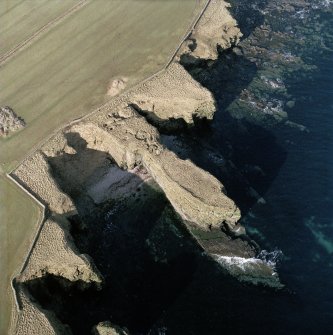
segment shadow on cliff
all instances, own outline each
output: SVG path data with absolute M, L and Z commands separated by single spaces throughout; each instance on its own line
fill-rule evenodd
M 182 159 L 190 159 L 197 165 L 212 174 L 223 183 L 229 195 L 245 215 L 257 201 L 263 201 L 262 198 L 277 175 L 286 158 L 286 152 L 278 143 L 269 126 L 263 127 L 261 123 L 252 122 L 232 117 L 228 109 L 231 105 L 235 109 L 235 103 L 239 98 L 242 91 L 250 86 L 258 71 L 257 65 L 244 56 L 242 50 L 242 42 L 240 46 L 224 51 L 220 50 L 218 60 L 210 61 L 192 59 L 187 55 L 181 57 L 180 62 L 196 81 L 208 89 L 213 95 L 217 103 L 217 110 L 212 123 L 196 120 L 196 125 L 192 130 L 186 131 L 176 138 L 162 134 L 162 142 Z M 250 2 L 234 0 L 231 4 L 231 12 L 237 21 L 245 39 L 259 26 L 263 24 L 265 19 L 263 12 L 267 4 L 268 0 L 259 0 Z
M 213 94 L 217 104 L 217 110 L 212 123 L 198 121 L 194 128 L 176 137 L 172 136 L 162 135 L 162 143 L 183 159 L 190 159 L 197 165 L 212 174 L 223 183 L 229 195 L 236 203 L 241 210 L 243 215 L 263 196 L 275 178 L 286 158 L 286 151 L 278 144 L 272 131 L 258 124 L 232 117 L 228 111 L 229 106 L 238 99 L 242 91 L 250 85 L 258 70 L 255 64 L 250 61 L 239 52 L 231 49 L 220 53 L 219 58 L 214 62 L 202 60 L 198 63 L 188 63 L 188 57 L 182 64 L 197 82 L 205 87 Z
M 46 157 L 50 167 L 50 173 L 56 181 L 61 190 L 71 197 L 79 213 L 68 218 L 71 223 L 71 231 L 75 244 L 81 253 L 86 253 L 91 257 L 106 281 L 101 291 L 97 291 L 94 285 L 87 289 L 84 282 L 72 282 L 63 278 L 48 275 L 25 283 L 33 297 L 38 301 L 43 308 L 54 311 L 61 322 L 69 325 L 74 334 L 90 334 L 91 328 L 102 321 L 110 320 L 114 323 L 127 328 L 133 333 L 146 333 L 176 299 L 188 284 L 195 270 L 197 256 L 202 250 L 187 232 L 178 216 L 173 210 L 163 193 L 155 183 L 141 182 L 140 186 L 123 200 L 107 200 L 96 204 L 87 192 L 90 180 L 95 180 L 106 173 L 111 166 L 115 166 L 113 159 L 107 153 L 89 148 L 87 142 L 77 133 L 65 133 L 68 145 L 64 151 L 53 157 Z M 131 174 L 132 182 L 136 177 Z M 123 175 L 130 174 L 124 170 Z

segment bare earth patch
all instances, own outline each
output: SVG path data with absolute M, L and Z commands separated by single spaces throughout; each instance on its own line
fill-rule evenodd
M 128 81 L 128 78 L 119 78 L 112 80 L 109 86 L 107 93 L 107 95 L 112 96 L 112 97 L 117 95 L 126 88 L 126 85 Z

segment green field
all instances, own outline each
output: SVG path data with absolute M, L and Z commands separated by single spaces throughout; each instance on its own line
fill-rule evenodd
M 67 11 L 73 6 L 79 2 L 79 0 L 69 0 L 57 1 L 55 6 L 55 1 L 45 0 L 32 1 L 22 0 L 0 0 L 0 18 L 1 22 L 0 29 L 0 57 L 17 46 L 48 23 Z
M 40 210 L 36 203 L 13 184 L 4 178 L 0 176 L 0 272 L 1 276 L 0 283 L 0 294 L 1 298 L 0 307 L 0 334 L 7 334 L 8 323 L 11 315 L 12 292 L 10 288 L 10 279 L 22 266 L 23 260 L 29 249 L 32 237 L 30 233 L 36 231 Z
M 0 104 L 12 107 L 17 114 L 24 118 L 28 126 L 22 131 L 0 141 L 0 161 L 7 169 L 23 158 L 30 149 L 58 127 L 68 121 L 85 114 L 109 99 L 106 93 L 111 79 L 121 76 L 129 78 L 128 85 L 132 85 L 159 70 L 168 59 L 186 31 L 194 17 L 194 12 L 198 10 L 198 1 L 194 0 L 181 1 L 149 0 L 93 0 L 42 36 L 30 46 L 15 55 L 0 68 Z M 51 2 L 56 4 L 60 1 Z
M 202 7 L 203 0 L 92 0 L 69 15 L 64 15 L 79 1 L 67 0 L 0 0 L 0 102 L 0 106 L 8 105 L 27 122 L 27 128 L 0 141 L 0 271 L 1 275 L 0 334 L 6 334 L 11 311 L 10 278 L 21 267 L 36 228 L 39 212 L 37 205 L 19 189 L 5 179 L 3 173 L 14 167 L 37 145 L 56 129 L 73 119 L 86 114 L 110 99 L 106 94 L 110 81 L 118 77 L 127 77 L 129 87 L 160 70 L 176 48 L 190 25 L 195 15 Z M 22 49 L 19 49 L 2 63 L 1 58 L 39 32 L 42 32 Z M 48 25 L 62 15 L 66 17 L 43 31 L 43 26 Z

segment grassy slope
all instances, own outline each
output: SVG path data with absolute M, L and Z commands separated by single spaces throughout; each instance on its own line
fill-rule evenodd
M 7 165 L 21 159 L 31 147 L 41 140 L 57 127 L 74 118 L 85 114 L 105 101 L 107 88 L 111 79 L 118 76 L 129 77 L 129 86 L 152 74 L 162 67 L 193 19 L 193 12 L 196 7 L 196 0 L 176 1 L 94 0 L 43 36 L 31 46 L 19 53 L 0 69 L 0 104 L 10 106 L 29 123 L 27 128 L 7 139 L 0 141 L 0 162 Z

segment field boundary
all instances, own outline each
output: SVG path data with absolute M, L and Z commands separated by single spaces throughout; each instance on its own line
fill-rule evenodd
M 131 92 L 136 88 L 154 78 L 165 71 L 171 64 L 174 60 L 178 53 L 181 47 L 191 34 L 201 19 L 204 13 L 212 1 L 213 0 L 207 0 L 203 8 L 193 21 L 190 27 L 182 38 L 177 47 L 165 64 L 162 68 L 148 77 L 133 85 L 128 87 L 121 93 L 111 98 L 107 101 L 86 114 L 78 117 L 59 126 L 46 137 L 31 148 L 25 157 L 18 162 L 15 166 L 9 173 L 12 174 L 16 169 L 20 165 L 37 150 L 41 147 L 53 137 L 60 131 L 66 127 L 70 126 L 87 118 L 97 113 L 115 100 L 121 96 Z
M 171 65 L 185 41 L 188 39 L 204 14 L 212 0 L 207 0 L 201 11 L 195 18 L 176 48 L 165 65 L 161 69 L 150 76 L 133 85 L 118 95 L 112 98 L 90 112 L 82 116 L 71 121 L 67 122 L 56 129 L 48 136 L 34 146 L 22 160 L 8 173 L 6 173 L 6 177 L 13 183 L 26 193 L 26 194 L 36 202 L 40 209 L 40 216 L 37 224 L 37 228 L 31 242 L 29 250 L 20 269 L 11 279 L 11 287 L 13 291 L 15 303 L 19 313 L 21 309 L 21 305 L 16 288 L 15 278 L 23 272 L 28 262 L 39 237 L 41 231 L 44 225 L 46 216 L 47 206 L 40 201 L 36 196 L 31 193 L 19 179 L 15 178 L 15 170 L 26 160 L 30 157 L 41 147 L 59 132 L 66 127 L 82 121 L 83 120 L 101 111 L 105 107 L 112 103 L 116 98 L 129 92 L 130 92 L 140 85 L 141 85 L 154 78 L 165 71 Z M 80 6 L 80 8 L 91 0 L 83 0 L 78 4 L 71 8 L 71 12 L 76 11 L 74 7 Z M 23 41 L 27 44 L 21 46 L 24 47 L 36 37 L 32 36 L 29 40 Z M 9 59 L 2 59 L 0 56 L 0 66 Z M 52 22 L 58 19 L 59 21 L 54 24 L 58 24 L 63 18 L 58 17 L 54 20 Z M 48 29 L 45 25 L 42 29 Z M 67 13 L 66 17 L 71 13 Z
M 18 52 L 22 51 L 30 45 L 35 41 L 39 39 L 39 38 L 43 33 L 47 32 L 65 20 L 69 16 L 73 14 L 84 6 L 89 3 L 89 0 L 82 0 L 54 19 L 47 23 L 29 37 L 20 43 L 0 57 L 0 66 L 1 66 L 11 59 Z
M 38 205 L 39 211 L 39 216 L 38 220 L 36 224 L 36 230 L 34 235 L 31 239 L 29 250 L 21 267 L 20 270 L 15 273 L 11 276 L 11 288 L 13 292 L 14 298 L 15 303 L 18 311 L 22 310 L 22 306 L 20 302 L 16 288 L 15 278 L 23 272 L 29 260 L 32 253 L 34 247 L 37 241 L 43 226 L 45 220 L 46 206 L 29 191 L 20 181 L 15 179 L 14 177 L 7 173 L 6 176 L 10 182 L 14 184 L 33 200 Z
M 194 21 L 184 37 L 173 54 L 170 59 L 167 63 L 165 67 L 165 69 L 169 67 L 174 60 L 174 59 L 177 55 L 185 41 L 188 39 L 194 30 L 204 14 L 210 4 L 212 0 L 207 0 L 207 1 L 203 8 L 197 17 Z

